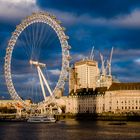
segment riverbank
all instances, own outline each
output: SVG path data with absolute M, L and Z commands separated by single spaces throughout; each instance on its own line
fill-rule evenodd
M 116 114 L 111 114 L 107 115 L 101 114 L 94 114 L 84 113 L 82 114 L 67 114 L 55 115 L 56 120 L 60 120 L 71 119 L 80 120 L 78 121 L 82 120 L 80 121 L 86 121 L 90 120 L 91 122 L 91 120 L 96 121 L 100 120 L 101 121 L 140 121 L 140 115 L 132 115 L 120 114 L 122 115 L 118 114 L 120 115 Z
M 128 114 L 130 115 L 124 114 L 98 114 L 82 113 L 84 114 L 80 113 L 82 114 L 68 114 L 54 115 L 54 116 L 57 121 L 61 120 L 65 120 L 72 119 L 82 121 L 140 121 L 140 115 Z M 4 115 L 0 116 L 0 122 L 4 122 L 8 121 L 17 122 L 25 121 L 28 119 L 25 117 L 18 117 L 18 119 L 16 115 L 11 115 L 7 116 L 9 115 L 2 116 Z

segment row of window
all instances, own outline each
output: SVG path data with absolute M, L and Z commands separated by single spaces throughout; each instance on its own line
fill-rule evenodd
M 140 103 L 140 100 L 127 100 L 123 101 L 120 101 L 122 104 L 125 103 Z M 118 104 L 120 102 L 118 101 L 117 101 Z
M 139 107 L 137 106 L 133 107 L 135 106 L 127 106 L 123 107 L 125 106 L 119 107 L 117 105 L 117 109 L 120 110 L 120 109 L 123 110 L 139 110 L 140 109 L 140 105 Z M 112 108 L 110 105 L 109 109 L 111 110 Z
M 77 110 L 81 111 L 86 110 L 94 110 L 95 112 L 96 108 L 95 106 L 93 107 L 78 107 L 80 108 L 76 107 L 72 108 L 68 108 L 69 110 L 74 109 L 72 110 Z
M 137 109 L 135 110 L 140 109 L 140 107 L 136 106 L 137 107 L 132 107 L 128 106 L 130 107 L 125 106 L 124 108 L 123 106 L 121 108 L 122 110 L 126 109 L 124 110 L 129 109 L 133 109 L 133 110 Z M 117 105 L 117 109 L 120 109 L 118 106 Z

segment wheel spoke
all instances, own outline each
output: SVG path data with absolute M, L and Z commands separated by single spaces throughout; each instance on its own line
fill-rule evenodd
M 52 42 L 56 41 L 56 36 L 52 38 L 53 32 L 49 32 L 49 30 L 46 30 L 46 24 L 53 29 L 53 30 L 56 34 L 60 42 L 60 43 L 62 50 L 62 66 L 58 81 L 52 92 L 55 97 L 56 91 L 64 87 L 65 79 L 67 78 L 69 66 L 69 58 L 70 60 L 69 51 L 69 46 L 67 42 L 68 37 L 64 34 L 63 27 L 61 27 L 59 21 L 57 20 L 51 15 L 47 13 L 43 13 L 39 12 L 40 13 L 35 13 L 32 15 L 23 20 L 21 24 L 17 26 L 17 27 L 9 41 L 8 46 L 6 51 L 5 62 L 5 77 L 8 90 L 11 96 L 14 100 L 20 100 L 25 105 L 24 101 L 22 99 L 16 90 L 16 88 L 14 85 L 13 81 L 11 68 L 12 54 L 13 51 L 16 43 L 20 37 L 21 36 L 22 36 L 21 43 L 25 52 L 27 59 L 34 60 L 38 61 L 42 53 L 41 48 L 42 45 L 47 42 L 47 47 L 54 47 L 50 44 L 52 44 Z M 37 72 L 33 71 L 33 67 L 31 66 L 29 71 L 33 74 L 28 75 L 32 77 L 32 87 L 30 92 L 34 95 L 41 91 L 41 87 L 40 86 L 36 86 L 34 91 L 33 89 L 34 83 L 36 79 Z M 45 74 L 45 75 L 49 80 L 49 76 Z M 24 92 L 28 91 L 26 90 L 28 89 L 23 89 Z M 50 103 L 52 99 L 53 98 L 50 98 Z M 26 86 L 30 88 L 30 85 Z M 26 69 L 26 65 L 25 68 L 23 69 Z M 47 72 L 46 68 L 45 71 Z M 28 64 L 29 66 L 29 61 Z

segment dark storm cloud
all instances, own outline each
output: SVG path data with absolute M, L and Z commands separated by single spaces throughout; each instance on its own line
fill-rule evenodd
M 107 50 L 107 51 L 111 49 L 112 45 L 113 46 L 117 49 L 124 50 L 132 49 L 136 50 L 140 48 L 140 38 L 139 40 L 140 29 L 123 29 L 106 27 L 102 27 L 88 26 L 84 25 L 80 27 L 77 26 L 73 27 L 72 26 L 70 32 L 68 32 L 70 39 L 69 41 L 72 47 L 72 52 L 77 52 L 82 54 L 88 54 L 91 50 L 92 46 L 94 45 L 96 50 L 104 51 Z
M 123 61 L 119 61 L 113 64 L 113 70 L 112 68 L 113 74 L 113 75 L 117 76 L 120 81 L 123 82 L 127 82 L 131 80 L 131 82 L 139 82 L 139 78 L 140 78 L 139 76 L 139 72 L 140 70 L 138 69 L 138 65 L 137 65 L 131 60 L 124 60 L 126 61 L 121 60 Z M 129 71 L 130 69 L 131 71 L 131 72 Z M 137 77 L 138 77 L 138 78 L 134 78 Z
M 62 0 L 37 0 L 37 4 L 41 7 L 47 9 L 51 8 L 60 10 L 61 11 L 69 12 L 80 15 L 83 14 L 88 14 L 92 15 L 96 17 L 98 16 L 99 17 L 111 18 L 116 16 L 124 14 L 128 14 L 136 7 L 140 8 L 140 1 L 138 0 L 68 0 L 70 1 Z
M 10 37 L 10 32 L 8 31 L 0 31 L 0 47 L 1 49 L 5 49 L 5 48 Z
M 0 60 L 2 64 L 3 62 L 4 59 L 3 59 L 5 55 L 6 49 L 8 42 L 8 41 L 10 38 L 11 34 L 14 30 L 15 29 L 15 25 L 8 22 L 9 23 L 5 22 L 4 22 L 0 20 Z
M 139 49 L 140 47 L 140 40 L 139 36 L 140 32 L 140 29 L 119 29 L 115 28 L 113 29 L 109 29 L 107 34 L 105 35 L 107 36 L 104 36 L 107 41 L 108 39 L 108 43 L 112 44 L 113 46 L 117 46 L 116 47 L 124 50 L 125 48 L 125 50 L 128 49 Z
M 99 26 L 92 26 L 82 25 L 82 27 L 80 23 L 79 27 L 78 25 L 71 27 L 70 33 L 69 31 L 71 37 L 70 40 L 69 40 L 72 46 L 72 50 L 71 51 L 73 59 L 72 58 L 72 63 L 73 63 L 78 60 L 82 59 L 89 56 L 91 49 L 94 44 L 95 48 L 95 59 L 99 62 L 99 66 L 101 66 L 101 61 L 99 56 L 99 52 L 101 52 L 104 56 L 105 60 L 109 59 L 110 51 L 112 46 L 114 46 L 114 50 L 112 64 L 112 71 L 113 75 L 117 76 L 118 79 L 123 82 L 130 82 L 130 81 L 134 82 L 138 82 L 140 78 L 139 73 L 140 69 L 138 64 L 134 63 L 134 61 L 138 59 L 140 55 L 140 50 L 139 52 L 140 46 L 140 38 L 139 40 L 140 29 L 135 29 L 129 28 L 131 29 L 122 28 Z M 131 68 L 131 72 L 129 71 Z
M 33 10 L 39 6 L 40 10 L 45 10 L 57 16 L 58 19 L 62 21 L 62 23 L 66 29 L 66 33 L 70 38 L 68 41 L 72 48 L 70 51 L 72 58 L 71 64 L 86 57 L 88 57 L 94 44 L 95 47 L 95 59 L 99 62 L 99 66 L 101 66 L 101 61 L 99 55 L 100 51 L 104 56 L 105 60 L 109 59 L 110 51 L 112 46 L 114 46 L 114 50 L 112 64 L 112 71 L 113 75 L 117 76 L 119 80 L 127 82 L 135 81 L 139 81 L 140 77 L 139 70 L 140 62 L 139 64 L 140 56 L 140 41 L 139 37 L 140 33 L 140 0 L 37 0 L 37 4 L 31 5 L 25 8 L 22 2 L 17 4 L 16 7 L 11 8 L 13 9 L 7 12 L 0 13 L 0 89 L 1 91 L 0 98 L 4 95 L 8 95 L 3 73 L 4 58 L 8 40 L 18 24 L 19 24 L 23 17 L 30 15 Z M 52 40 L 55 38 L 53 33 L 52 38 L 48 38 L 49 42 L 41 40 L 43 42 L 42 45 L 44 46 L 41 53 L 40 60 L 45 63 L 46 62 L 48 67 L 50 67 L 48 70 L 49 76 L 50 74 L 51 85 L 54 86 L 58 78 L 58 74 L 61 67 L 61 49 L 57 39 L 51 44 Z M 13 73 L 15 86 L 26 96 L 26 88 L 32 84 L 32 76 L 29 72 L 29 62 L 27 66 L 25 63 L 27 64 L 23 51 L 14 49 L 12 58 L 13 62 L 12 71 Z M 8 4 L 4 3 L 0 5 L 0 6 L 5 8 L 5 12 L 8 8 Z M 34 76 L 34 82 L 38 84 L 38 76 Z M 19 37 L 18 42 L 17 48 L 21 46 Z M 65 89 L 68 90 L 68 84 Z M 20 90 L 20 85 L 22 87 Z M 67 94 L 68 92 L 64 93 Z

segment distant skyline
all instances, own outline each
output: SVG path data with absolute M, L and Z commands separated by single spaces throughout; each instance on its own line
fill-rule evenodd
M 64 0 L 13 0 L 0 0 L 0 98 L 9 96 L 5 82 L 3 72 L 4 58 L 8 40 L 10 39 L 12 33 L 15 29 L 18 24 L 27 16 L 32 14 L 32 12 L 40 11 L 44 11 L 49 12 L 55 15 L 58 19 L 62 21 L 62 25 L 66 28 L 65 34 L 69 36 L 70 39 L 68 41 L 72 48 L 70 51 L 72 58 L 71 65 L 76 61 L 88 56 L 94 44 L 95 50 L 95 58 L 100 64 L 99 51 L 104 55 L 105 59 L 109 58 L 111 48 L 114 47 L 114 51 L 112 61 L 112 74 L 116 76 L 122 82 L 140 82 L 140 18 L 140 1 L 136 0 L 131 1 L 127 0 L 105 0 L 72 0 L 68 1 Z M 59 74 L 59 69 L 51 69 L 50 73 L 52 77 Z M 15 65 L 15 69 L 19 68 Z M 51 59 L 51 57 L 47 56 Z

